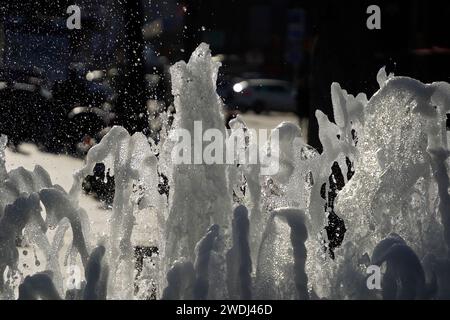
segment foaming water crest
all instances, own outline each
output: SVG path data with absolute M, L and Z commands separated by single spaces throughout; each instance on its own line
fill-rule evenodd
M 32 172 L 20 167 L 8 172 L 5 167 L 6 136 L 0 138 L 0 295 L 2 299 L 253 299 L 377 299 L 450 298 L 449 268 L 450 226 L 450 207 L 446 115 L 450 108 L 450 85 L 444 82 L 425 84 L 411 78 L 388 75 L 381 69 L 377 77 L 380 88 L 369 100 L 365 94 L 350 95 L 336 83 L 330 85 L 335 123 L 320 111 L 316 112 L 323 152 L 319 153 L 305 142 L 297 124 L 283 122 L 273 130 L 271 138 L 279 141 L 279 152 L 267 158 L 269 163 L 204 164 L 179 164 L 172 161 L 171 153 L 176 143 L 169 134 L 172 129 L 184 129 L 196 137 L 194 122 L 201 121 L 204 129 L 215 129 L 226 136 L 221 100 L 216 91 L 216 80 L 220 64 L 212 60 L 208 45 L 202 43 L 193 53 L 188 63 L 181 61 L 171 67 L 175 114 L 174 124 L 164 123 L 158 144 L 139 133 L 131 135 L 122 127 L 113 127 L 101 141 L 88 152 L 84 167 L 74 173 L 73 186 L 68 192 L 52 182 L 47 172 L 38 165 Z M 79 205 L 82 180 L 92 173 L 96 163 L 103 163 L 114 177 L 115 191 L 108 231 L 102 236 L 94 236 L 87 213 Z M 42 271 L 24 274 L 19 238 L 27 243 Z M 135 259 L 136 242 L 144 241 L 156 248 L 150 262 L 145 258 L 137 273 Z M 367 284 L 367 267 L 384 265 L 381 290 L 370 290 Z M 253 139 L 245 139 L 246 143 L 236 145 L 244 154 L 256 147 L 267 154 L 271 152 L 270 143 L 254 146 Z M 138 240 L 134 239 L 137 215 L 144 215 L 147 227 Z M 242 129 L 249 135 L 254 134 L 240 117 L 230 121 L 230 127 Z M 272 175 L 264 175 L 263 166 L 269 166 L 276 161 L 278 171 Z M 168 195 L 160 192 L 161 176 L 166 176 Z M 68 266 L 74 266 L 72 274 L 61 271 Z M 195 154 L 195 141 L 190 141 Z M 207 146 L 208 141 L 196 141 Z

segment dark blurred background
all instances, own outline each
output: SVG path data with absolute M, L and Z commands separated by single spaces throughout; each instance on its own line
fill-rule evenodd
M 338 82 L 350 93 L 366 92 L 370 97 L 377 89 L 376 74 L 383 65 L 388 72 L 413 77 L 425 82 L 450 80 L 450 2 L 417 0 L 404 1 L 246 0 L 187 0 L 183 1 L 161 0 L 49 0 L 41 1 L 23 0 L 19 2 L 2 2 L 0 9 L 0 128 L 14 144 L 29 139 L 49 150 L 84 154 L 114 124 L 121 124 L 131 131 L 143 131 L 157 141 L 160 127 L 159 114 L 166 111 L 173 113 L 168 67 L 180 59 L 187 60 L 199 42 L 208 42 L 216 60 L 222 63 L 218 84 L 218 92 L 224 100 L 228 119 L 239 113 L 270 117 L 274 112 L 290 114 L 308 121 L 308 142 L 320 150 L 314 113 L 320 108 L 332 119 L 330 88 L 331 82 Z M 381 30 L 369 30 L 366 26 L 367 6 L 377 4 L 381 10 Z M 70 30 L 66 27 L 67 7 L 75 4 L 81 8 L 81 30 Z

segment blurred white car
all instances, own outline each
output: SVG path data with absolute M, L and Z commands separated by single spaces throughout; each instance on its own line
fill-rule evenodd
M 295 112 L 297 111 L 296 92 L 290 83 L 287 81 L 271 79 L 249 79 L 235 83 L 232 88 L 233 90 L 233 97 L 232 104 L 237 106 L 238 110 L 244 112 L 250 109 L 258 113 L 264 111 L 272 111 Z

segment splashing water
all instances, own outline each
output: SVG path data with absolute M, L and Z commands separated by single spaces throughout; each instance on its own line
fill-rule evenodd
M 345 299 L 450 298 L 449 250 L 450 246 L 450 207 L 446 115 L 450 108 L 450 85 L 446 83 L 423 84 L 411 78 L 387 75 L 382 68 L 377 77 L 380 88 L 369 100 L 363 93 L 353 97 L 334 82 L 331 87 L 335 124 L 321 111 L 316 112 L 323 152 L 319 153 L 303 141 L 299 126 L 283 122 L 273 131 L 279 139 L 279 155 L 270 159 L 279 163 L 278 173 L 264 177 L 260 164 L 175 164 L 170 156 L 175 144 L 169 133 L 171 129 L 183 129 L 195 136 L 194 121 L 201 121 L 205 130 L 213 128 L 226 135 L 221 101 L 216 92 L 217 75 L 220 64 L 212 60 L 209 47 L 202 43 L 192 55 L 188 63 L 182 61 L 171 67 L 175 113 L 174 125 L 164 124 L 158 145 L 139 132 L 131 136 L 121 127 L 115 127 L 88 153 L 85 166 L 75 173 L 73 186 L 69 192 L 54 184 L 45 170 L 38 166 L 31 172 L 21 167 L 7 173 L 5 161 L 6 136 L 0 138 L 0 295 L 2 299 L 133 299 L 153 297 L 167 299 L 302 299 L 335 298 Z M 83 179 L 92 172 L 95 164 L 101 162 L 115 176 L 115 193 L 108 235 L 97 238 L 91 234 L 88 216 L 78 203 Z M 133 235 L 137 215 L 144 213 L 149 226 L 145 233 L 148 241 L 157 248 L 151 262 L 144 261 L 138 274 L 135 269 Z M 21 237 L 33 250 L 37 262 L 42 261 L 45 270 L 23 278 L 22 260 L 17 241 Z M 381 291 L 368 290 L 366 269 L 370 265 L 385 265 Z M 75 285 L 61 270 L 62 265 L 78 266 L 81 284 Z M 162 195 L 158 189 L 161 174 L 168 178 L 169 196 Z M 230 127 L 248 129 L 240 117 L 230 122 Z M 254 145 L 237 145 L 245 154 Z M 65 243 L 67 231 L 72 234 L 72 243 Z

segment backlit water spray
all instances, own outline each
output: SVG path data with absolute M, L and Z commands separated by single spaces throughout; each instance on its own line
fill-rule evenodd
M 222 103 L 215 90 L 219 64 L 213 61 L 208 46 L 202 43 L 192 55 L 188 63 L 181 61 L 171 67 L 175 114 L 173 125 L 164 124 L 157 144 L 140 133 L 131 134 L 121 127 L 114 127 L 87 155 L 85 166 L 74 173 L 73 187 L 68 191 L 53 183 L 45 170 L 38 166 L 31 172 L 21 167 L 7 172 L 5 162 L 6 136 L 0 139 L 0 295 L 2 299 L 252 299 L 307 299 L 330 298 L 341 299 L 450 298 L 450 207 L 446 115 L 450 108 L 450 86 L 447 82 L 424 84 L 411 78 L 387 75 L 382 68 L 377 77 L 380 88 L 369 100 L 364 93 L 352 96 L 334 82 L 331 87 L 335 124 L 319 110 L 316 114 L 323 151 L 319 153 L 306 144 L 297 125 L 285 122 L 280 124 L 265 143 L 255 146 L 250 138 L 235 147 L 245 154 L 256 147 L 263 153 L 271 153 L 267 163 L 203 164 L 180 164 L 173 161 L 172 152 L 177 143 L 169 136 L 173 129 L 185 129 L 195 137 L 194 121 L 200 121 L 205 129 L 215 129 L 226 137 Z M 79 203 L 82 182 L 101 161 L 115 178 L 115 192 L 108 232 L 98 237 L 91 232 L 88 216 Z M 147 224 L 144 235 L 156 250 L 144 258 L 138 272 L 136 267 L 133 237 L 137 216 L 144 214 Z M 367 267 L 382 266 L 381 290 L 371 290 L 367 285 Z M 31 256 L 46 271 L 25 274 L 23 260 Z M 237 117 L 229 125 L 251 135 L 243 120 Z M 162 174 L 168 179 L 168 196 L 159 191 Z M 265 176 L 264 168 L 277 162 L 278 172 Z M 278 152 L 274 153 L 269 142 L 278 139 Z M 27 244 L 30 252 L 21 249 L 18 239 Z

